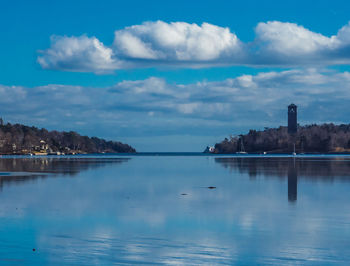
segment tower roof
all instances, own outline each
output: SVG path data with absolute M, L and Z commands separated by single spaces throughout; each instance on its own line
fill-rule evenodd
M 293 103 L 292 103 L 287 107 L 298 107 Z

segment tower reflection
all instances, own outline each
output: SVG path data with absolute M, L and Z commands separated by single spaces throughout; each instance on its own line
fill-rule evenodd
M 295 163 L 295 159 L 292 160 L 294 161 L 290 161 L 288 167 L 288 201 L 291 202 L 296 202 L 297 200 L 297 185 L 298 181 L 297 170 Z

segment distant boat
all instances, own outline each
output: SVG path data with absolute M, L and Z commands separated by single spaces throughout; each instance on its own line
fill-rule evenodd
M 247 154 L 247 152 L 245 152 L 243 140 L 242 135 L 240 135 L 240 140 L 239 138 L 240 142 L 240 151 L 236 152 L 236 154 Z
M 292 155 L 295 156 L 296 156 L 295 148 L 295 144 L 293 144 L 293 151 Z

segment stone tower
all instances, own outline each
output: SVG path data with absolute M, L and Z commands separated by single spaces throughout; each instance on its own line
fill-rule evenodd
M 293 103 L 288 106 L 288 132 L 289 134 L 293 134 L 297 132 L 297 106 Z

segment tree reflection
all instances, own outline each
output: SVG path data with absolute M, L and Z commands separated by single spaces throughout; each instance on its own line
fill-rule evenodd
M 61 176 L 74 176 L 83 171 L 95 168 L 103 167 L 109 164 L 120 164 L 131 159 L 129 158 L 87 158 L 89 157 L 81 158 L 67 158 L 69 157 L 55 158 L 44 157 L 40 158 L 0 158 L 0 190 L 6 184 L 14 183 L 16 184 L 27 181 L 42 178 Z
M 350 158 L 299 158 L 292 157 L 286 158 L 272 158 L 262 157 L 260 158 L 215 158 L 215 162 L 219 163 L 223 167 L 236 172 L 242 173 L 247 173 L 252 180 L 256 179 L 259 176 L 263 176 L 266 178 L 279 178 L 281 179 L 288 178 L 288 200 L 294 203 L 297 199 L 297 194 L 298 178 L 307 179 L 323 182 L 333 182 L 333 180 L 338 179 L 345 181 L 350 181 Z

